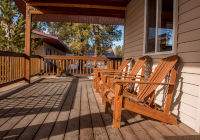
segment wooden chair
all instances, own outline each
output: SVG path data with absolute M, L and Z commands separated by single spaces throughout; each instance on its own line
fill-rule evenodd
M 134 79 L 134 77 L 138 76 L 140 76 L 136 78 L 139 78 L 140 77 L 141 82 L 144 78 L 144 75 L 146 68 L 144 64 L 146 63 L 149 58 L 148 56 L 144 56 L 139 58 L 138 58 L 134 65 L 129 73 L 125 72 L 124 72 L 120 74 L 109 74 L 101 73 L 101 79 L 102 79 L 100 83 L 101 87 L 101 97 L 103 97 L 103 95 L 105 91 L 103 91 L 107 88 L 108 89 L 112 88 L 114 83 L 114 79 L 125 79 L 130 78 Z M 134 87 L 134 84 L 132 84 L 129 88 L 131 91 Z M 141 75 L 138 75 L 138 74 L 141 69 L 142 69 Z M 129 85 L 128 83 L 127 86 Z
M 105 112 L 107 113 L 109 112 L 111 108 L 111 104 L 115 105 L 114 106 L 113 117 L 113 127 L 115 128 L 119 128 L 121 119 L 122 108 L 154 119 L 157 120 L 161 121 L 165 123 L 173 124 L 177 124 L 177 119 L 172 115 L 171 114 L 170 110 L 173 94 L 174 84 L 175 86 L 176 73 L 177 73 L 174 67 L 178 61 L 178 56 L 172 56 L 162 59 L 154 71 L 151 75 L 146 82 L 142 81 L 130 80 L 132 79 L 126 80 L 115 80 L 115 88 L 116 89 L 107 91 L 104 95 L 104 100 L 106 101 L 106 105 Z M 168 86 L 168 90 L 167 93 L 164 107 L 157 105 L 154 101 L 156 90 L 159 85 L 166 86 Z M 138 92 L 131 93 L 126 90 L 125 91 L 124 83 L 131 83 L 136 84 L 143 85 L 142 89 Z M 170 82 L 164 83 L 161 82 L 165 79 L 168 74 L 170 76 L 169 81 Z
M 94 72 L 95 73 L 94 78 L 94 87 L 96 90 L 96 92 L 99 92 L 99 83 L 101 79 L 101 73 L 108 73 L 106 74 L 113 73 L 111 74 L 118 73 L 118 74 L 122 73 L 123 69 L 129 66 L 128 65 L 128 64 L 131 60 L 131 58 L 127 59 L 125 59 L 121 64 L 117 70 L 109 69 L 95 69 Z

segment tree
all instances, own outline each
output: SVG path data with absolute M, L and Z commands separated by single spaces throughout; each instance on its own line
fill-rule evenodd
M 104 51 L 112 47 L 113 43 L 113 41 L 117 41 L 120 40 L 121 35 L 121 31 L 119 30 L 117 25 L 105 25 L 95 24 L 75 23 L 50 23 L 48 29 L 50 30 L 48 30 L 50 34 L 59 36 L 60 38 L 66 42 L 66 44 L 72 51 L 75 55 L 85 55 L 87 54 L 89 50 L 94 50 L 96 56 L 98 55 L 102 55 Z
M 118 45 L 120 46 L 116 46 L 114 49 L 115 56 L 120 57 L 124 56 L 123 55 L 123 48 L 122 50 L 123 46 Z
M 22 15 L 19 13 L 18 12 L 17 8 L 12 0 L 1 0 L 0 3 L 0 38 L 1 50 L 8 51 L 18 51 L 17 46 L 20 47 L 18 46 L 22 43 L 21 41 L 25 42 L 24 41 L 24 34 L 23 32 L 25 23 Z
M 5 51 L 24 52 L 25 40 L 25 20 L 24 16 L 20 13 L 14 2 L 11 0 L 1 0 L 0 3 L 0 50 Z M 33 43 L 32 41 L 32 48 L 31 46 L 32 51 L 36 49 L 40 44 L 41 46 L 41 40 L 39 40 Z M 33 23 L 32 29 L 40 28 L 39 24 L 35 23 Z

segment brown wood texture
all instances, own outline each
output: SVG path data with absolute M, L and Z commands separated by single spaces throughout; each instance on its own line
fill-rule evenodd
M 48 139 L 52 140 L 69 139 L 99 139 L 124 140 L 122 139 L 139 140 L 164 139 L 170 136 L 175 139 L 179 136 L 186 136 L 191 138 L 199 135 L 185 125 L 181 123 L 177 126 L 173 125 L 166 125 L 157 121 L 142 117 L 126 110 L 122 112 L 122 123 L 123 127 L 119 128 L 112 128 L 112 115 L 104 113 L 104 106 L 101 102 L 101 97 L 93 91 L 93 81 L 83 78 L 46 78 L 38 82 L 11 95 L 4 99 L 0 100 L 0 139 L 18 139 L 22 140 L 27 139 Z
M 117 101 L 120 102 L 120 106 L 123 106 L 126 109 L 131 111 L 163 122 L 171 124 L 177 124 L 177 120 L 170 112 L 170 106 L 172 101 L 173 93 L 174 86 L 176 77 L 176 71 L 174 68 L 179 59 L 178 56 L 172 56 L 162 59 L 154 71 L 148 79 L 147 82 L 141 81 L 135 81 L 133 77 L 132 80 L 115 80 L 116 86 L 120 86 L 118 85 L 124 86 L 124 83 L 133 83 L 144 84 L 144 86 L 140 89 L 138 93 L 134 93 L 137 91 L 134 91 L 133 95 L 129 94 L 125 87 L 122 87 L 122 89 L 120 93 L 117 88 L 113 90 L 114 89 L 106 89 L 106 91 L 104 95 L 103 96 L 103 100 L 113 105 L 113 101 L 114 99 L 114 109 L 116 109 L 119 111 L 114 111 L 113 116 L 113 127 L 120 127 L 119 120 L 120 118 L 117 114 L 121 114 L 118 112 L 123 110 L 121 109 L 117 109 L 121 107 L 115 107 L 115 106 L 119 106 L 117 103 L 116 105 L 116 100 L 119 100 L 119 96 L 125 96 L 124 101 Z M 159 85 L 165 85 L 169 86 L 169 88 L 166 96 L 166 100 L 164 108 L 164 111 L 162 108 L 158 109 L 158 107 L 153 107 L 156 106 L 153 102 L 154 102 L 155 91 Z M 170 78 L 169 83 L 162 83 L 162 82 L 169 73 L 170 73 Z M 114 116 L 118 116 L 117 118 Z M 105 83 L 104 86 L 105 88 Z
M 106 62 L 113 61 L 119 62 L 123 59 L 121 58 L 114 58 L 96 57 L 78 56 L 42 56 L 42 57 L 44 60 L 44 73 L 47 74 L 55 73 L 54 69 L 57 69 L 56 74 L 60 76 L 94 76 L 94 70 L 93 72 L 94 67 L 93 63 L 99 64 L 97 66 L 97 68 L 105 67 L 103 68 L 108 67 L 107 63 L 103 63 L 103 61 L 108 61 Z M 118 65 L 114 66 L 117 68 Z M 56 68 L 53 67 L 57 66 L 56 67 Z M 100 63 L 95 63 L 98 62 Z
M 104 79 L 102 79 L 103 74 L 116 73 L 122 73 L 123 69 L 128 66 L 126 65 L 131 61 L 130 57 L 129 59 L 127 59 L 120 63 L 122 64 L 116 69 L 114 69 L 113 61 L 107 61 L 107 69 L 103 68 L 104 69 L 96 68 L 95 70 L 94 81 L 94 85 L 96 85 L 95 88 L 98 93 L 99 91 L 100 86 L 100 81 Z M 101 91 L 103 94 L 103 87 L 102 85 L 102 91 Z
M 134 65 L 129 73 L 127 73 L 127 71 L 128 67 L 126 67 L 125 73 L 118 73 L 110 74 L 104 73 L 102 72 L 101 76 L 103 80 L 102 79 L 103 84 L 102 85 L 104 86 L 101 86 L 101 94 L 103 98 L 104 90 L 106 90 L 108 88 L 113 88 L 114 86 L 114 79 L 124 79 L 122 78 L 128 79 L 126 78 L 130 79 L 134 79 L 138 74 L 141 69 L 142 69 L 142 75 L 140 76 L 144 76 L 145 67 L 144 65 L 148 60 L 149 57 L 147 56 L 143 56 L 145 57 L 141 57 L 137 59 Z M 134 84 L 133 84 L 130 90 L 132 90 L 134 88 Z M 142 78 L 139 80 L 141 81 L 144 79 Z M 125 84 L 128 85 L 130 84 Z
M 29 84 L 30 82 L 31 70 L 30 68 L 31 64 L 30 60 L 31 50 L 31 26 L 32 16 L 29 12 L 29 10 L 26 6 L 26 20 L 25 35 L 25 55 L 26 55 L 25 59 L 26 57 L 25 62 L 25 79 Z
M 0 51 L 0 87 L 2 87 L 25 79 L 25 58 L 26 60 L 25 54 L 21 53 L 9 52 Z M 32 55 L 34 56 L 32 56 L 30 57 L 31 61 L 31 73 L 30 77 L 31 76 L 42 73 L 41 72 L 41 57 Z

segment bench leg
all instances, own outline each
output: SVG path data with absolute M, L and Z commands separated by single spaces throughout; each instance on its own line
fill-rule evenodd
M 106 114 L 110 114 L 111 108 L 111 104 L 107 102 L 105 104 L 105 112 Z
M 113 128 L 120 128 L 121 117 L 122 109 L 122 102 L 123 98 L 124 97 L 120 96 L 118 98 L 114 100 L 114 104 L 113 119 Z

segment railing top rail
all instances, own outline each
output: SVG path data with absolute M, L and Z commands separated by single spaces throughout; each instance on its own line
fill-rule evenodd
M 48 59 L 75 59 L 90 60 L 122 60 L 122 58 L 112 58 L 100 57 L 96 57 L 82 56 L 60 56 L 48 55 L 46 56 L 42 56 L 43 58 Z
M 12 52 L 4 51 L 0 51 L 0 56 L 8 56 L 21 57 L 25 57 L 25 54 L 21 53 Z
M 42 58 L 42 56 L 38 55 L 32 55 L 29 57 L 34 58 Z

